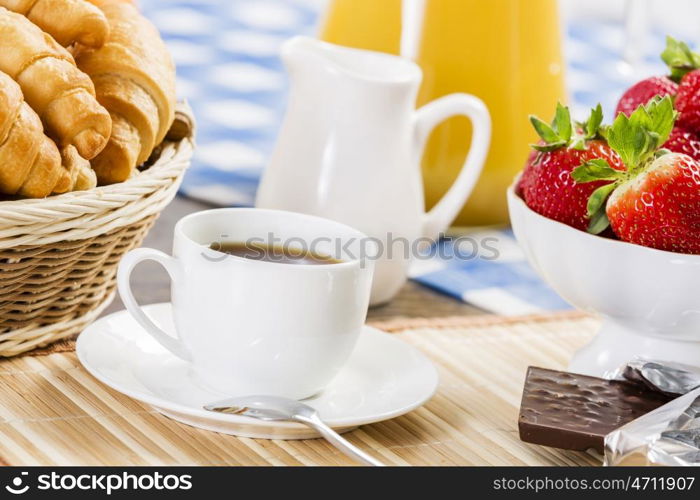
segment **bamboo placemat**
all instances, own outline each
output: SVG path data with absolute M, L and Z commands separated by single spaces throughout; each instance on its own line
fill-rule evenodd
M 599 465 L 599 459 L 583 453 L 568 452 L 521 443 L 518 438 L 517 413 L 527 365 L 563 368 L 571 354 L 589 339 L 597 326 L 597 320 L 578 314 L 541 317 L 513 318 L 476 317 L 386 322 L 378 325 L 390 331 L 402 330 L 397 336 L 421 349 L 437 366 L 442 380 L 436 396 L 423 407 L 407 415 L 388 421 L 365 426 L 346 435 L 354 444 L 369 450 L 388 465 Z M 351 461 L 322 440 L 280 441 L 245 439 L 200 430 L 177 423 L 97 382 L 80 365 L 69 342 L 35 355 L 0 361 L 0 463 L 15 465 L 352 465 Z

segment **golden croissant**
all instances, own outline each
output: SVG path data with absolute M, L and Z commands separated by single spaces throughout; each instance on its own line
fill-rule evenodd
M 0 0 L 0 6 L 17 13 L 27 16 L 29 20 L 51 36 L 62 46 L 67 46 L 77 43 L 93 47 L 99 47 L 105 42 L 109 34 L 109 26 L 106 18 L 100 9 L 86 0 Z
M 95 49 L 79 46 L 74 53 L 79 68 L 91 77 L 94 82 L 98 101 L 109 111 L 113 121 L 112 134 L 106 147 L 91 163 L 101 185 L 126 180 L 135 169 L 149 157 L 153 150 L 164 138 L 173 121 L 176 98 L 175 93 L 175 68 L 171 57 L 157 30 L 131 3 L 113 0 L 90 0 L 104 11 L 110 26 L 110 38 L 101 48 Z
M 97 183 L 96 175 L 90 165 L 89 161 L 80 156 L 74 146 L 68 146 L 61 151 L 62 164 L 69 174 L 71 191 L 78 191 L 90 189 L 96 187 Z
M 55 143 L 44 134 L 41 122 L 38 116 L 24 101 L 20 87 L 7 74 L 0 72 L 0 192 L 8 194 L 34 198 L 45 197 L 52 193 L 64 192 L 71 188 L 70 176 L 62 164 L 61 157 Z
M 94 84 L 88 76 L 77 68 L 73 57 L 50 36 L 42 31 L 25 17 L 0 7 L 0 70 L 6 73 L 20 85 L 26 101 L 40 117 L 49 136 L 55 139 L 61 148 L 73 144 L 83 158 L 92 159 L 105 147 L 111 132 L 111 119 L 108 112 L 96 101 Z

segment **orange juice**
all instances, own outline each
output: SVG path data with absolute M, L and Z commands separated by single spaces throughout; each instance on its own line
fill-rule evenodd
M 402 0 L 333 0 L 325 14 L 321 28 L 321 39 L 333 43 L 363 49 L 380 51 L 399 55 L 400 48 L 401 26 L 401 12 Z
M 417 61 L 425 75 L 419 98 L 420 105 L 452 92 L 464 92 L 476 95 L 486 103 L 492 116 L 493 134 L 491 149 L 479 183 L 456 221 L 460 225 L 487 225 L 508 223 L 505 189 L 523 165 L 529 150 L 528 144 L 537 140 L 528 120 L 529 113 L 548 119 L 558 101 L 565 101 L 560 29 L 557 0 L 426 0 Z M 399 53 L 401 0 L 335 0 L 328 11 L 321 33 L 322 38 L 333 43 L 394 53 Z M 460 169 L 469 148 L 470 126 L 466 118 L 456 116 L 438 127 L 429 140 L 423 162 L 423 173 L 427 207 L 433 206 L 451 185 Z

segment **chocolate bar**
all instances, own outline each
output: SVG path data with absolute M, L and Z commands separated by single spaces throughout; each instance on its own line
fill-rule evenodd
M 583 451 L 592 448 L 602 454 L 604 446 L 604 438 L 608 433 L 672 400 L 673 396 L 661 394 L 635 382 L 611 380 L 529 366 L 526 378 L 519 416 L 520 439 L 525 442 L 566 449 Z

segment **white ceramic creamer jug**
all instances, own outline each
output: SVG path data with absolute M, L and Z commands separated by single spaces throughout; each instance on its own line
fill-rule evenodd
M 489 113 L 481 100 L 468 94 L 451 94 L 438 99 L 416 110 L 415 103 L 422 76 L 420 68 L 408 59 L 382 53 L 342 47 L 306 37 L 295 37 L 284 43 L 281 54 L 291 79 L 290 95 L 285 118 L 270 161 L 264 173 L 257 195 L 256 207 L 281 209 L 323 216 L 353 226 L 374 239 L 379 250 L 376 265 L 370 304 L 375 305 L 390 301 L 405 282 L 411 258 L 410 245 L 421 237 L 435 238 L 450 225 L 466 201 L 480 174 L 489 145 L 491 129 Z M 425 213 L 420 164 L 423 149 L 432 128 L 453 115 L 465 115 L 473 122 L 472 144 L 464 165 L 453 186 L 433 209 Z

